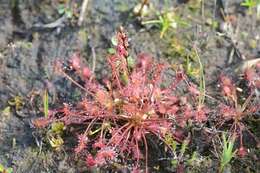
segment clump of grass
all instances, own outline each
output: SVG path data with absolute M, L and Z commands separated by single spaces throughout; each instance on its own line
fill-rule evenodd
M 44 110 L 44 114 L 47 119 L 48 115 L 49 108 L 48 97 L 48 91 L 46 90 L 44 90 L 43 99 L 43 104 L 44 108 L 43 106 Z
M 0 173 L 13 173 L 13 169 L 12 168 L 8 168 L 4 167 L 1 163 L 0 165 Z
M 199 55 L 197 50 L 195 46 L 194 48 L 195 54 L 198 62 L 199 64 L 199 89 L 200 93 L 199 96 L 199 105 L 201 108 L 204 104 L 206 92 L 206 88 L 205 79 L 204 72 L 204 68 Z
M 253 9 L 256 8 L 257 8 L 257 15 L 259 18 L 258 14 L 259 16 L 259 9 L 258 9 L 260 4 L 260 0 L 244 0 L 240 5 L 248 8 L 250 16 L 252 13 L 253 15 Z
M 142 22 L 143 25 L 147 25 L 148 24 L 153 25 L 157 25 L 160 29 L 160 38 L 163 38 L 164 36 L 170 29 L 175 30 L 179 27 L 181 26 L 184 27 L 188 26 L 188 23 L 185 21 L 173 11 L 168 11 L 166 10 L 162 12 L 157 12 L 157 19 L 145 21 Z
M 220 168 L 220 172 L 223 172 L 225 168 L 231 161 L 234 156 L 235 156 L 236 152 L 235 150 L 234 152 L 234 146 L 235 140 L 236 138 L 234 136 L 230 138 L 227 138 L 226 134 L 224 133 L 222 134 L 223 148 L 221 156 Z

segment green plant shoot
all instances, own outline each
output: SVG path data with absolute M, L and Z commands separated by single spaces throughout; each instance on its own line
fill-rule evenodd
M 200 92 L 199 101 L 199 106 L 203 106 L 204 104 L 206 92 L 205 89 L 205 86 L 206 88 L 205 83 L 204 68 L 199 56 L 198 52 L 196 48 L 194 48 L 197 60 L 198 60 L 199 66 L 199 88 Z
M 225 134 L 224 132 L 222 135 L 223 145 L 223 149 L 221 157 L 220 172 L 223 172 L 225 167 L 229 164 L 231 160 L 235 155 L 236 151 L 233 151 L 234 144 L 235 140 L 235 139 L 234 135 L 231 139 L 227 139 L 226 135 Z
M 5 168 L 1 163 L 0 166 L 0 173 L 13 173 L 13 169 L 11 168 Z
M 257 9 L 260 4 L 260 0 L 245 0 L 245 1 L 240 4 L 240 5 L 248 8 L 249 12 L 249 14 L 253 14 L 253 8 L 257 7 Z
M 43 99 L 44 113 L 44 114 L 47 119 L 48 115 L 48 111 L 49 109 L 48 106 L 49 108 L 48 99 L 48 92 L 46 89 L 44 92 Z

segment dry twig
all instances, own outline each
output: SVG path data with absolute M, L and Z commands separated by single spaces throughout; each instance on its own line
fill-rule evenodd
M 88 0 L 84 0 L 82 6 L 79 18 L 78 23 L 79 26 L 81 26 L 84 20 L 84 18 L 88 4 Z

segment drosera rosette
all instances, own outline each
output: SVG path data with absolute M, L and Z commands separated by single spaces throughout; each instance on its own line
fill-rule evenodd
M 244 78 L 246 82 L 247 92 L 243 94 L 243 90 L 236 85 L 231 78 L 227 76 L 222 74 L 219 79 L 222 93 L 225 99 L 224 102 L 219 104 L 218 112 L 220 116 L 218 120 L 217 129 L 225 125 L 229 127 L 229 132 L 235 136 L 239 139 L 240 146 L 238 152 L 239 156 L 243 157 L 247 154 L 247 150 L 244 145 L 243 141 L 243 137 L 244 133 L 248 134 L 255 140 L 257 147 L 260 145 L 260 141 L 250 130 L 245 123 L 245 120 L 251 117 L 255 114 L 259 113 L 260 109 L 259 98 L 257 98 L 258 87 L 257 85 L 259 78 L 259 73 L 256 68 L 252 67 L 245 70 L 244 74 Z
M 124 164 L 130 161 L 134 163 L 133 170 L 138 171 L 142 166 L 142 161 L 144 161 L 145 172 L 148 172 L 148 136 L 153 136 L 163 142 L 167 148 L 166 138 L 171 135 L 174 140 L 181 142 L 182 140 L 175 131 L 176 127 L 183 128 L 188 120 L 199 123 L 207 121 L 207 114 L 202 107 L 199 111 L 193 101 L 199 96 L 191 93 L 188 88 L 193 85 L 188 81 L 186 75 L 180 70 L 176 70 L 174 74 L 166 79 L 171 81 L 169 85 L 165 87 L 165 71 L 172 70 L 171 66 L 165 63 L 158 63 L 148 54 L 143 53 L 137 56 L 136 64 L 128 65 L 130 56 L 128 52 L 128 38 L 122 27 L 115 35 L 116 41 L 115 52 L 107 57 L 107 62 L 110 68 L 111 76 L 102 80 L 97 80 L 92 72 L 87 67 L 82 64 L 79 54 L 73 55 L 69 64 L 70 68 L 74 70 L 78 77 L 77 80 L 72 77 L 60 66 L 59 71 L 78 87 L 82 89 L 84 93 L 80 102 L 75 104 L 64 104 L 64 106 L 58 109 L 50 111 L 48 117 L 36 119 L 33 124 L 37 127 L 45 127 L 54 122 L 63 122 L 65 126 L 75 126 L 85 130 L 78 132 L 78 144 L 75 148 L 75 154 L 84 155 L 86 159 L 86 163 L 88 167 L 100 167 L 118 161 Z M 185 97 L 191 97 L 195 99 L 190 102 L 188 98 L 184 104 L 183 98 L 178 92 L 178 87 L 181 83 L 185 85 L 188 92 Z

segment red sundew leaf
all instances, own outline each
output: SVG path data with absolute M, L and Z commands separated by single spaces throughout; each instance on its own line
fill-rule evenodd
M 78 144 L 76 148 L 74 150 L 76 153 L 77 155 L 79 153 L 86 148 L 86 146 L 88 139 L 84 134 L 80 134 L 82 135 L 78 135 Z
M 141 171 L 139 167 L 137 166 L 135 166 L 132 171 L 132 173 L 140 173 Z
M 96 94 L 96 101 L 100 103 L 100 104 L 104 106 L 108 109 L 111 109 L 113 106 L 113 101 L 109 95 L 109 93 L 105 91 L 101 90 L 98 90 Z
M 153 131 L 159 132 L 160 126 L 161 126 L 158 122 L 154 121 L 155 122 L 150 122 L 147 126 L 151 129 L 153 129 Z
M 159 88 L 157 87 L 153 89 L 153 90 L 151 99 L 154 99 L 150 101 L 152 101 L 152 102 L 156 100 L 160 100 L 162 96 L 162 90 Z
M 192 84 L 188 87 L 189 92 L 193 95 L 196 96 L 198 96 L 200 93 L 200 91 L 198 90 L 196 85 Z
M 153 60 L 152 61 L 152 56 L 146 53 L 142 53 L 140 54 L 139 54 L 137 58 L 138 58 L 137 65 L 138 68 L 142 69 L 143 74 L 144 73 L 150 70 L 152 66 Z
M 142 81 L 144 79 L 137 77 L 138 76 L 134 76 L 136 77 L 135 79 L 131 79 L 131 81 L 123 90 L 122 95 L 126 97 L 130 97 L 128 98 L 135 101 L 139 99 L 140 99 L 143 94 L 144 96 L 144 89 Z M 137 79 L 139 78 L 139 80 Z
M 79 116 L 75 114 L 73 114 L 69 116 L 65 116 L 59 119 L 66 125 L 66 126 L 74 124 L 74 125 L 81 124 L 84 122 L 85 122 L 90 118 L 86 116 Z
M 143 157 L 141 152 L 140 149 L 135 146 L 132 146 L 131 150 L 132 149 L 131 151 L 135 160 L 138 160 L 142 158 Z
M 163 70 L 166 69 L 167 66 L 165 64 L 159 63 L 161 64 L 157 64 L 155 68 L 155 72 L 154 70 L 152 80 L 153 84 L 160 84 L 161 83 L 162 75 Z
M 231 107 L 221 104 L 220 107 L 220 113 L 224 118 L 229 119 L 234 118 L 237 114 L 236 109 L 232 107 Z
M 260 63 L 257 63 L 256 66 L 256 68 L 259 72 L 260 70 Z
M 114 83 L 116 87 L 117 85 L 117 88 L 121 89 L 121 86 L 120 75 L 119 75 L 122 68 L 126 68 L 121 66 L 125 65 L 122 63 L 121 62 L 119 58 L 118 60 L 118 57 L 114 55 L 111 55 L 113 56 L 109 56 L 107 59 L 108 63 L 109 64 L 112 71 L 112 75 L 111 79 L 114 79 L 111 81 L 113 85 Z M 120 66 L 122 67 L 120 68 L 119 68 Z
M 256 88 L 260 89 L 260 78 L 259 80 L 255 80 L 254 84 Z
M 248 154 L 247 149 L 245 147 L 241 146 L 238 151 L 239 152 L 237 152 L 239 157 L 243 158 L 244 157 Z
M 163 138 L 170 130 L 172 126 L 172 123 L 165 121 L 161 123 L 160 124 L 160 128 L 159 126 L 160 134 Z
M 90 78 L 92 74 L 91 70 L 87 67 L 84 67 L 82 70 L 82 75 L 84 79 L 89 79 Z
M 181 82 L 186 78 L 184 73 L 181 69 L 180 71 L 177 71 L 175 76 L 174 80 L 171 85 L 171 89 L 174 90 L 180 82 Z
M 123 111 L 128 114 L 132 115 L 136 113 L 137 112 L 138 112 L 137 106 L 136 105 L 131 103 L 126 103 L 128 104 L 124 104 L 122 108 Z
M 186 105 L 184 109 L 184 113 L 183 113 L 185 121 L 186 120 L 187 120 L 191 118 L 192 118 L 193 114 L 193 110 L 192 110 L 191 106 Z
M 81 61 L 80 58 L 79 53 L 76 53 L 72 55 L 71 60 L 71 67 L 76 70 L 79 70 L 81 68 L 80 63 L 81 65 Z
M 64 103 L 63 105 L 65 106 L 58 111 L 62 113 L 63 113 L 64 116 L 67 116 L 71 114 L 71 110 L 69 109 L 71 109 L 69 105 L 70 104 Z
M 115 155 L 116 157 L 116 152 L 112 149 L 105 149 L 103 150 L 99 152 L 98 151 L 98 155 L 100 155 L 105 158 L 108 159 L 114 159 Z
M 115 131 L 117 130 L 115 130 L 113 131 L 111 136 L 113 136 L 113 140 L 111 141 L 112 145 L 118 145 L 122 143 L 122 139 L 121 132 L 118 132 L 116 135 Z
M 232 95 L 232 91 L 230 87 L 228 86 L 223 86 L 222 91 L 223 89 L 224 95 L 228 96 Z
M 166 121 L 159 123 L 155 121 L 151 123 L 148 125 L 148 128 L 152 130 L 154 132 L 163 137 L 164 136 L 168 133 L 172 125 L 172 123 Z
M 84 86 L 84 88 L 87 88 L 85 89 L 92 93 L 94 93 L 98 91 L 100 87 L 100 83 L 99 85 L 95 80 L 91 80 L 90 82 L 90 80 L 86 80 Z
M 232 82 L 231 79 L 223 75 L 220 76 L 220 81 L 222 89 L 223 94 L 233 101 L 235 101 L 237 98 L 236 88 Z
M 244 73 L 244 77 L 246 81 L 247 80 L 249 83 L 253 82 L 257 75 L 255 70 L 252 68 L 247 68 Z
M 163 100 L 167 105 L 171 105 L 177 103 L 178 99 L 176 96 L 166 96 Z
M 166 114 L 167 110 L 165 105 L 161 104 L 159 104 L 158 107 L 158 112 L 162 114 Z
M 175 79 L 177 83 L 185 79 L 185 75 L 183 70 L 180 70 L 176 72 L 176 78 Z
M 207 116 L 205 115 L 209 112 L 208 111 L 205 107 L 201 108 L 198 108 L 195 112 L 195 120 L 200 123 L 201 123 L 207 120 Z
M 93 167 L 97 165 L 97 162 L 96 161 L 91 154 L 88 154 L 86 158 L 86 165 L 89 167 Z
M 176 171 L 178 173 L 184 173 L 185 171 L 185 169 L 184 164 L 178 164 Z
M 94 103 L 92 103 L 85 101 L 86 102 L 82 102 L 81 105 L 83 110 L 87 112 L 89 116 L 99 116 L 97 115 L 101 114 L 102 110 L 99 106 Z
M 127 49 L 128 47 L 128 38 L 122 28 L 121 27 L 120 31 L 118 31 L 116 36 L 117 38 L 117 54 L 118 54 L 123 57 L 127 57 L 128 55 Z
M 140 130 L 135 130 L 133 134 L 135 139 L 137 140 L 135 141 L 140 141 L 142 139 L 142 135 Z
M 178 116 L 176 119 L 178 120 L 176 120 L 177 122 L 179 127 L 180 127 L 184 128 L 187 124 L 187 120 L 182 118 L 183 117 Z
M 149 95 L 150 97 L 152 85 L 149 86 L 145 85 L 147 86 L 143 86 L 142 91 L 143 89 L 142 95 L 141 93 L 142 97 L 146 97 L 146 99 Z
M 104 148 L 104 149 L 98 151 L 97 156 L 96 154 L 95 160 L 98 165 L 103 165 L 105 164 L 107 160 L 113 160 L 116 156 L 116 152 L 112 149 L 108 148 Z
M 96 155 L 95 160 L 97 164 L 98 165 L 102 166 L 103 165 L 106 163 L 106 159 L 104 157 L 103 158 L 101 154 L 97 154 L 97 157 Z
M 145 75 L 144 75 L 140 72 L 133 72 L 130 77 L 130 85 L 133 89 L 135 87 L 139 87 L 143 86 L 143 85 L 145 81 Z
M 63 71 L 63 66 L 62 62 L 61 62 L 57 60 L 58 61 L 55 61 L 53 66 L 54 68 L 54 72 L 59 73 Z
M 83 100 L 79 102 L 78 107 L 79 109 L 83 109 L 84 111 L 88 110 L 88 109 L 90 106 L 89 99 L 88 101 L 85 97 Z
M 252 113 L 257 113 L 255 112 L 260 111 L 260 104 L 257 105 L 253 106 L 252 106 L 249 108 L 247 112 Z
M 171 105 L 169 109 L 168 107 L 167 113 L 171 115 L 175 115 L 179 110 L 179 106 L 175 105 L 172 105 L 172 107 Z
M 93 148 L 97 148 L 102 149 L 106 146 L 105 145 L 102 140 L 100 140 L 98 141 L 93 144 Z
M 37 128 L 43 128 L 49 125 L 50 124 L 50 120 L 45 118 L 40 118 L 36 119 L 32 121 L 33 125 Z
M 102 80 L 106 88 L 110 91 L 112 90 L 112 83 L 108 80 L 110 79 L 105 78 Z
M 180 142 L 180 141 L 184 140 L 185 136 L 183 130 L 179 129 L 176 129 L 173 134 L 173 138 Z
M 220 75 L 220 81 L 223 86 L 232 86 L 233 84 L 231 80 L 231 79 L 226 76 L 225 77 L 222 73 L 222 75 Z
M 128 53 L 124 46 L 122 45 L 118 45 L 117 48 L 117 52 L 120 56 L 125 57 L 129 54 Z

